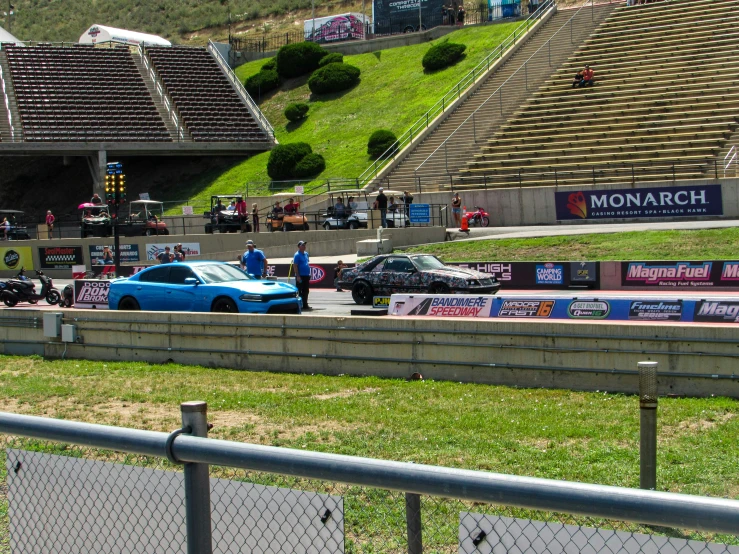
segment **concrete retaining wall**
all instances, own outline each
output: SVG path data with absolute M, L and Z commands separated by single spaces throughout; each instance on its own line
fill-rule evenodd
M 27 354 L 95 360 L 169 362 L 239 369 L 302 373 L 370 375 L 392 378 L 407 378 L 415 372 L 432 379 L 515 386 L 630 392 L 638 392 L 637 361 L 652 360 L 659 362 L 659 394 L 739 396 L 739 376 L 736 372 L 737 327 L 701 325 L 629 325 L 605 323 L 572 323 L 360 317 L 266 316 L 77 310 L 64 312 L 64 323 L 75 325 L 83 343 L 65 345 L 58 340 L 43 338 L 42 311 L 24 311 L 0 314 L 0 352 L 7 354 Z

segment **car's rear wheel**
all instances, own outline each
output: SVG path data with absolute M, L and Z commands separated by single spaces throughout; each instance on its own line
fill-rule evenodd
M 224 313 L 238 313 L 238 309 L 235 303 L 232 299 L 228 298 L 218 298 L 214 303 L 212 309 L 213 312 Z
M 395 226 L 395 222 L 392 220 L 390 219 L 385 221 L 387 221 L 388 228 L 394 228 Z
M 372 303 L 373 295 L 373 290 L 371 285 L 365 281 L 359 281 L 353 285 L 352 290 L 352 297 L 356 304 L 362 305 L 366 305 Z
M 167 229 L 163 229 L 162 232 L 163 235 L 169 235 L 169 230 Z
M 327 222 L 326 222 L 323 224 L 323 228 L 326 230 L 330 230 L 331 228 L 330 224 Z
M 349 228 L 353 230 L 355 230 L 359 228 L 359 223 L 356 221 L 351 221 L 349 225 Z
M 307 231 L 310 230 L 310 227 L 308 223 L 306 221 L 303 226 L 303 230 Z
M 443 283 L 432 283 L 429 287 L 429 294 L 449 294 L 450 290 L 449 286 Z
M 488 227 L 489 225 L 489 218 L 487 217 L 482 217 L 481 222 L 481 226 L 484 227 Z
M 132 297 L 125 297 L 120 300 L 118 307 L 119 310 L 128 311 L 136 311 L 140 310 L 140 306 L 136 299 Z
M 154 234 L 154 230 L 150 228 L 147 228 L 145 231 L 145 236 L 151 236 Z

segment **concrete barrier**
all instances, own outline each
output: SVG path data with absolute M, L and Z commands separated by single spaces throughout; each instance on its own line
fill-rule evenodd
M 515 386 L 630 392 L 638 392 L 637 362 L 647 360 L 659 361 L 659 393 L 697 396 L 718 395 L 739 398 L 739 375 L 736 371 L 737 329 L 727 326 L 705 325 L 626 325 L 614 323 L 513 321 L 315 316 L 280 316 L 74 310 L 63 311 L 63 323 L 75 326 L 80 343 L 61 343 L 59 339 L 43 337 L 42 311 L 15 311 L 0 314 L 0 352 L 7 354 L 36 354 L 51 358 L 63 357 L 93 360 L 171 362 L 227 368 L 302 373 L 369 375 L 391 378 L 408 378 L 415 372 L 432 379 Z

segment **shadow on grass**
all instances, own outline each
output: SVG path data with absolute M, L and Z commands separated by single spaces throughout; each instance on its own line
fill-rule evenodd
M 311 93 L 310 97 L 310 101 L 328 101 L 338 99 L 342 97 L 356 88 L 360 83 L 362 79 L 358 79 L 358 81 L 350 87 L 344 90 L 337 92 L 331 93 L 319 94 Z
M 457 65 L 466 58 L 466 53 L 463 53 L 455 62 L 442 68 L 431 70 L 424 69 L 424 74 L 429 75 L 435 74 L 444 71 Z
M 293 122 L 294 121 L 289 121 L 285 126 L 285 130 L 289 133 L 290 133 L 300 128 L 303 124 L 306 121 L 307 117 L 305 117 Z

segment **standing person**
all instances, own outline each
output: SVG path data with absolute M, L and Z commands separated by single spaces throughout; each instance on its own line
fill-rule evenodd
M 388 227 L 387 220 L 387 214 L 388 200 L 383 191 L 384 191 L 383 187 L 379 187 L 379 193 L 374 204 L 374 208 L 380 210 L 381 227 L 386 228 Z
M 409 218 L 410 206 L 412 204 L 413 200 L 413 196 L 406 190 L 403 194 L 403 200 L 405 208 L 405 214 L 407 218 Z
M 4 240 L 8 240 L 8 235 L 10 228 L 11 225 L 6 216 L 0 224 L 0 228 L 2 228 L 4 233 L 3 241 Z
M 343 269 L 346 267 L 342 260 L 339 260 L 334 270 L 334 283 L 337 292 L 345 292 L 339 284 L 342 274 Z
M 307 242 L 303 241 L 298 241 L 298 250 L 295 254 L 293 260 L 293 269 L 296 279 L 296 285 L 299 291 L 303 305 L 303 310 L 313 310 L 308 304 L 309 289 L 311 274 L 311 270 L 309 262 L 309 255 L 306 250 Z
M 178 243 L 178 244 L 174 246 L 173 261 L 176 262 L 184 262 L 185 260 L 186 255 L 184 251 L 181 243 Z
M 46 218 L 45 222 L 47 227 L 48 238 L 51 239 L 53 238 L 53 230 L 54 226 L 55 218 L 51 210 L 47 210 Z
M 165 250 L 158 255 L 157 257 L 162 265 L 163 264 L 164 264 L 172 262 L 174 258 L 170 251 L 170 247 L 169 246 L 165 246 Z
M 257 279 L 266 278 L 268 262 L 264 254 L 261 250 L 256 249 L 255 244 L 252 240 L 247 240 L 246 245 L 247 249 L 244 253 L 240 261 L 240 265 L 241 269 L 252 275 Z
M 447 23 L 447 17 L 448 15 L 447 10 L 447 6 L 443 4 L 442 3 L 441 11 L 442 21 L 441 25 L 446 25 Z
M 457 16 L 457 25 L 459 26 L 463 26 L 464 24 L 464 18 L 465 14 L 464 5 L 460 4 Z
M 252 206 L 252 216 L 253 230 L 254 232 L 258 232 L 260 231 L 259 222 L 259 212 L 257 203 L 253 203 Z
M 244 232 L 246 231 L 246 224 L 248 216 L 247 211 L 247 205 L 243 198 L 244 197 L 238 197 L 238 200 L 236 204 L 236 212 L 241 227 L 241 231 Z
M 461 226 L 461 204 L 462 202 L 459 193 L 455 193 L 452 200 L 451 204 L 452 208 L 452 213 L 456 228 Z

